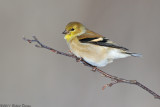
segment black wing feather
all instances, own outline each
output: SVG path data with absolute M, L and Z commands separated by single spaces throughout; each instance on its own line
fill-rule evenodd
M 115 45 L 116 44 L 108 43 L 107 42 L 109 39 L 104 38 L 100 41 L 95 41 L 97 42 L 91 40 L 99 39 L 97 38 L 99 37 L 96 38 L 86 38 L 79 40 L 81 43 L 89 43 L 102 46 L 114 48 L 121 49 L 125 51 L 129 50 L 128 49 L 124 47 Z

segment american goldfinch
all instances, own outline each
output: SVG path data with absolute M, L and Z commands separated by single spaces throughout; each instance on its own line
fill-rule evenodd
M 106 38 L 88 29 L 82 24 L 79 22 L 71 22 L 66 25 L 65 29 L 66 30 L 62 33 L 65 34 L 64 40 L 65 39 L 69 47 L 71 52 L 75 55 L 80 58 L 82 58 L 88 63 L 94 66 L 99 67 L 103 67 L 112 62 L 113 62 L 114 59 L 123 58 L 130 57 L 128 56 L 133 56 L 137 57 L 141 56 L 140 54 L 129 52 L 127 48 L 114 44 L 113 42 Z

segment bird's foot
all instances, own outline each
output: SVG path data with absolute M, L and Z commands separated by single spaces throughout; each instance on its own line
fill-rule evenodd
M 92 70 L 94 73 L 97 69 L 97 67 L 95 66 L 94 67 L 93 65 Z
M 69 49 L 68 51 L 69 53 L 73 55 L 73 54 Z
M 80 62 L 84 59 L 82 58 L 78 58 L 77 57 L 76 62 Z

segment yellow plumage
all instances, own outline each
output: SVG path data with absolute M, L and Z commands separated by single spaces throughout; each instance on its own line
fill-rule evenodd
M 64 37 L 66 40 L 71 52 L 77 56 L 77 57 L 82 58 L 88 63 L 94 66 L 101 67 L 102 67 L 108 64 L 109 63 L 111 63 L 114 59 L 123 58 L 130 56 L 140 56 L 140 54 L 139 54 L 128 52 L 128 49 L 125 48 L 117 45 L 113 44 L 113 42 L 98 34 L 92 31 L 88 30 L 85 26 L 78 22 L 70 22 L 66 27 L 64 32 L 62 33 L 65 34 L 65 37 Z

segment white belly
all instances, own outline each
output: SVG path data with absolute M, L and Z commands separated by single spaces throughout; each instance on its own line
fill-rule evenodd
M 95 62 L 94 60 L 86 58 L 85 56 L 84 59 L 84 60 L 90 64 L 94 66 L 101 67 L 103 67 L 110 63 L 112 63 L 114 59 L 124 58 L 130 56 L 130 55 L 122 53 L 121 53 L 119 49 L 111 49 L 111 50 L 107 52 L 106 57 L 107 58 L 100 60 L 102 61 Z M 97 57 L 99 57 L 98 55 Z

